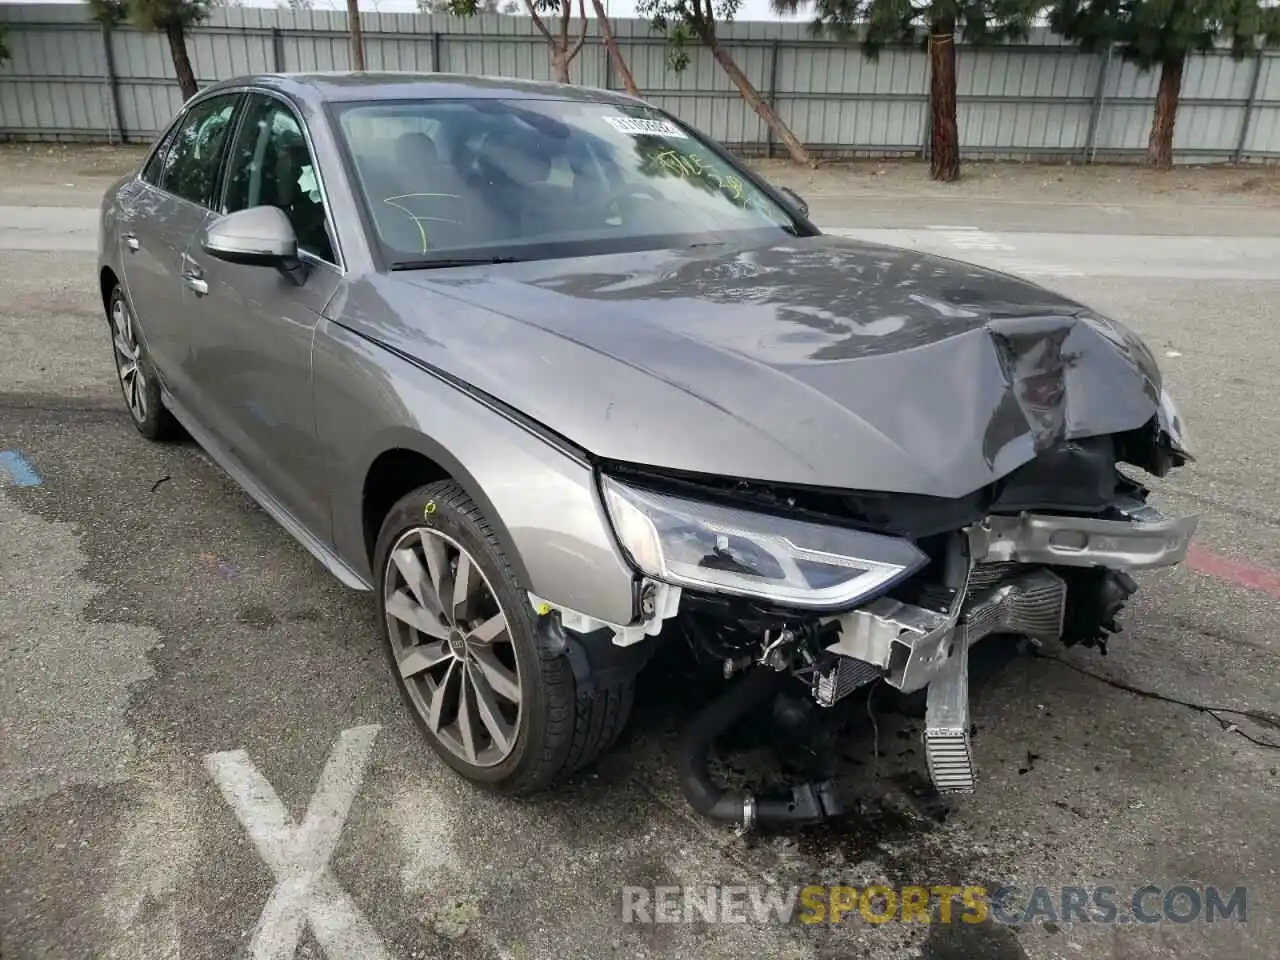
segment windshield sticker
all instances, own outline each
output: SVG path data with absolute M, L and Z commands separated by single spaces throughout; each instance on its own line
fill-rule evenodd
M 650 119 L 620 116 L 607 116 L 603 119 L 620 132 L 633 135 L 652 135 L 675 138 L 687 139 L 687 135 L 675 125 L 663 120 Z
M 302 167 L 297 183 L 300 189 L 306 193 L 313 202 L 319 202 L 320 198 L 320 193 L 314 171 L 312 165 L 306 165 Z

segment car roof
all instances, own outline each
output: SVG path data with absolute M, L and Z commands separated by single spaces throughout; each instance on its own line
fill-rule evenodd
M 316 103 L 350 101 L 434 99 L 552 99 L 621 104 L 638 104 L 642 102 L 623 93 L 596 88 L 514 78 L 443 73 L 389 72 L 325 72 L 260 74 L 243 76 L 220 81 L 201 90 L 202 96 L 223 89 L 251 85 L 279 91 L 301 101 Z

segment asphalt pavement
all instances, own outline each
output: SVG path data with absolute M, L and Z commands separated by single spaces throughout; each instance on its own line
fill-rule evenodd
M 1196 556 L 1185 568 L 1148 576 L 1107 656 L 1071 650 L 1058 659 L 1019 657 L 978 688 L 973 703 L 981 777 L 978 794 L 942 803 L 921 788 L 917 721 L 872 708 L 848 719 L 841 753 L 858 815 L 832 828 L 743 839 L 699 819 L 681 801 L 672 769 L 672 737 L 694 702 L 679 664 L 659 663 L 644 684 L 630 732 L 598 765 L 562 790 L 533 801 L 504 800 L 462 783 L 428 752 L 401 706 L 377 641 L 374 603 L 340 586 L 192 444 L 151 445 L 134 432 L 119 394 L 94 276 L 94 184 L 78 202 L 26 207 L 15 190 L 0 201 L 0 600 L 0 955 L 17 958 L 224 958 L 244 956 L 358 958 L 982 958 L 1273 958 L 1280 935 L 1280 751 L 1245 739 L 1280 741 L 1280 732 L 1200 706 L 1280 712 L 1280 478 L 1275 469 L 1279 426 L 1280 218 L 1246 206 L 1180 210 L 1178 203 L 1123 206 L 963 203 L 895 219 L 892 197 L 824 202 L 818 220 L 838 233 L 915 246 L 1025 274 L 1131 324 L 1149 341 L 1189 424 L 1199 462 L 1155 487 L 1162 507 L 1203 514 Z M 624 922 L 624 888 L 677 884 L 873 885 L 1067 887 L 1247 889 L 1246 919 L 1091 922 L 872 923 L 854 911 L 839 925 L 676 918 L 672 923 Z

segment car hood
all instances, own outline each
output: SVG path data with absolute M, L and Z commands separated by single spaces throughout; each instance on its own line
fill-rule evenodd
M 823 235 L 754 246 L 715 246 L 396 274 L 378 279 L 392 320 L 366 332 L 529 416 L 597 457 L 674 471 L 845 489 L 961 497 L 1008 473 L 1061 440 L 1139 428 L 1156 413 L 1160 376 L 1149 350 L 1125 328 L 1035 284 L 949 259 Z

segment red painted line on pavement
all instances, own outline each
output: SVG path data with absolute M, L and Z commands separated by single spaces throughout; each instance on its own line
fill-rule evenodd
M 1260 591 L 1276 599 L 1280 599 L 1280 573 L 1275 571 L 1231 559 L 1204 548 L 1192 545 L 1189 549 L 1186 558 L 1187 565 L 1194 571 L 1220 578 L 1236 585 Z

